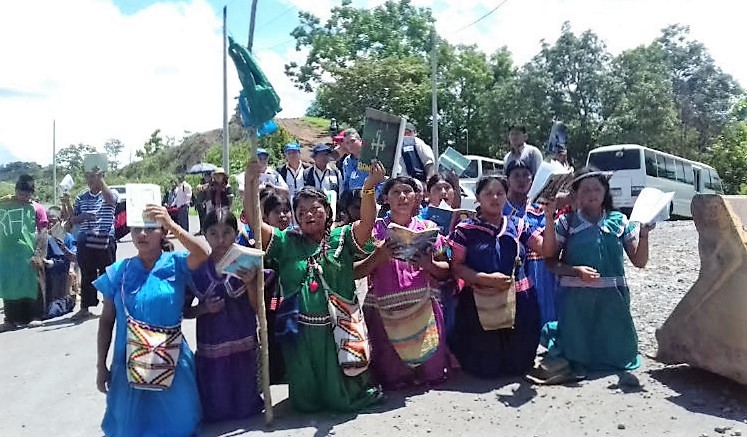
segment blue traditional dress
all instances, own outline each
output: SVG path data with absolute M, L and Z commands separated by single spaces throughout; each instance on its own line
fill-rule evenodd
M 527 248 L 526 271 L 535 288 L 540 311 L 540 327 L 557 320 L 557 309 L 559 297 L 558 290 L 558 277 L 548 269 L 542 256 Z M 507 200 L 504 206 L 504 215 L 523 219 L 532 233 L 541 234 L 545 228 L 546 222 L 543 206 L 535 204 L 527 204 L 517 208 Z
M 180 323 L 185 299 L 185 285 L 190 279 L 185 252 L 164 252 L 149 272 L 138 257 L 119 261 L 106 269 L 106 273 L 98 278 L 93 285 L 103 294 L 104 298 L 114 303 L 116 313 L 115 338 L 111 368 L 111 379 L 107 396 L 107 407 L 101 428 L 106 436 L 128 437 L 132 436 L 171 437 L 191 436 L 196 433 L 201 417 L 200 401 L 195 373 L 194 357 L 186 341 L 182 343 L 173 382 L 170 388 L 160 391 L 152 391 L 133 388 L 128 382 L 126 365 L 127 319 L 123 305 L 123 299 L 131 316 L 139 321 L 158 326 L 173 326 Z
M 516 289 L 516 311 L 514 328 L 486 331 L 481 327 L 471 287 L 464 288 L 458 296 L 453 332 L 448 339 L 448 344 L 465 372 L 481 378 L 493 378 L 512 375 L 524 375 L 532 367 L 539 342 L 540 329 L 538 304 L 535 290 L 525 272 L 526 246 L 532 237 L 530 230 L 515 218 L 504 217 L 501 229 L 478 218 L 468 219 L 458 224 L 451 237 L 451 245 L 455 255 L 464 254 L 466 266 L 478 272 L 511 274 L 514 269 L 517 254 L 522 263 L 515 269 Z
M 604 214 L 596 224 L 585 218 L 581 212 L 574 212 L 561 216 L 555 223 L 558 244 L 562 247 L 561 261 L 572 266 L 588 266 L 597 270 L 601 277 L 593 282 L 585 282 L 576 277 L 562 277 L 560 283 L 563 297 L 559 310 L 557 328 L 548 325 L 550 354 L 567 359 L 574 368 L 582 370 L 616 370 L 637 368 L 640 364 L 637 348 L 637 336 L 630 310 L 630 295 L 625 276 L 624 265 L 624 247 L 638 241 L 639 230 L 638 225 L 629 221 L 621 212 L 613 211 Z
M 214 297 L 222 298 L 225 305 L 222 310 L 214 314 L 203 314 L 197 318 L 197 343 L 196 358 L 197 376 L 204 421 L 209 422 L 244 419 L 262 412 L 263 402 L 258 393 L 257 351 L 258 347 L 256 336 L 257 325 L 255 312 L 251 306 L 243 282 L 236 277 L 217 275 L 214 260 L 209 259 L 197 270 L 192 273 L 193 285 L 190 289 L 201 302 Z

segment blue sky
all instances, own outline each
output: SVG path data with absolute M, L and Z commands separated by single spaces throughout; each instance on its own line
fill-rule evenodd
M 119 160 L 126 164 L 155 128 L 178 139 L 187 133 L 219 128 L 222 122 L 222 66 L 221 9 L 227 3 L 229 33 L 242 43 L 246 42 L 251 0 L 30 0 L 0 1 L 0 57 L 3 61 L 0 78 L 0 146 L 20 159 L 51 162 L 51 124 L 57 120 L 57 146 L 84 142 L 101 149 L 108 138 L 122 139 L 126 150 Z M 487 53 L 507 45 L 517 64 L 523 64 L 540 50 L 540 40 L 555 41 L 563 21 L 570 21 L 574 31 L 594 30 L 613 54 L 651 42 L 668 24 L 679 23 L 691 26 L 693 36 L 705 43 L 720 66 L 747 87 L 747 62 L 741 42 L 732 32 L 744 27 L 743 17 L 747 16 L 747 2 L 720 0 L 508 0 L 496 12 L 474 26 L 461 29 L 505 0 L 411 0 L 414 5 L 432 7 L 438 31 L 452 43 L 475 44 Z M 326 20 L 332 7 L 340 4 L 340 0 L 259 0 L 254 49 L 262 68 L 281 97 L 282 117 L 301 117 L 314 96 L 297 90 L 283 72 L 285 63 L 304 61 L 305 53 L 296 51 L 289 33 L 298 23 L 298 10 L 306 10 Z M 229 96 L 233 99 L 240 87 L 233 66 L 229 66 Z M 385 0 L 354 0 L 355 7 L 375 7 Z M 34 16 L 33 23 L 21 18 Z

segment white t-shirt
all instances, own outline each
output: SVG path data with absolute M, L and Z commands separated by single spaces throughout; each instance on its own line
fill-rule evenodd
M 275 170 L 271 168 L 267 168 L 264 173 L 259 176 L 259 185 L 270 185 L 275 187 L 288 189 L 288 186 L 286 182 L 282 180 L 282 178 L 279 173 Z
M 541 151 L 535 146 L 528 144 L 524 144 L 519 155 L 515 154 L 511 150 L 505 155 L 503 164 L 504 174 L 510 162 L 521 160 L 528 165 L 531 171 L 532 175 L 535 175 L 540 166 L 543 161 L 543 157 Z
M 286 170 L 287 168 L 286 177 L 284 181 L 285 185 L 288 189 L 289 193 L 289 197 L 292 199 L 296 192 L 301 190 L 304 186 L 303 174 L 304 170 L 303 165 L 299 165 L 298 171 L 294 171 L 291 167 L 286 164 L 285 166 Z M 282 174 L 281 177 L 282 180 Z
M 327 168 L 323 171 L 319 170 L 315 165 L 312 169 L 313 172 L 314 188 L 324 191 L 335 191 L 339 194 L 341 193 L 342 185 L 342 181 L 338 177 L 338 172 L 335 172 L 332 168 Z M 332 189 L 334 185 L 336 185 L 336 189 Z

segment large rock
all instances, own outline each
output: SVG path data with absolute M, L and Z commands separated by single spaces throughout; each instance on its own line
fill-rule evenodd
M 686 363 L 727 377 L 747 385 L 747 196 L 698 195 L 692 201 L 691 208 L 699 239 L 699 251 L 701 266 L 698 279 L 656 334 L 658 345 L 657 359 L 668 364 Z

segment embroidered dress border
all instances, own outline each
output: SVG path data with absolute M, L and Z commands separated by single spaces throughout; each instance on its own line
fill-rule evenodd
M 244 352 L 256 349 L 257 345 L 256 339 L 253 335 L 245 338 L 237 340 L 225 342 L 217 345 L 201 343 L 197 343 L 197 350 L 199 355 L 210 358 L 219 358 L 231 355 L 235 353 Z
M 590 282 L 583 281 L 581 278 L 568 276 L 563 276 L 560 280 L 560 287 L 592 288 L 597 289 L 627 287 L 627 282 L 625 276 L 607 277 L 602 277 Z
M 425 287 L 387 295 L 388 296 L 376 296 L 371 293 L 367 294 L 364 305 L 386 311 L 393 311 L 405 309 L 426 299 L 428 299 L 432 296 L 432 292 L 429 287 Z
M 323 315 L 324 314 L 317 315 L 301 313 L 300 312 L 298 320 L 299 324 L 311 326 L 327 326 L 331 324 L 331 319 L 329 314 Z

